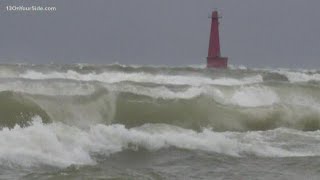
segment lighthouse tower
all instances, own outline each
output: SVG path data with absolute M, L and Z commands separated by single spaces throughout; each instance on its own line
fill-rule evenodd
M 219 19 L 218 12 L 213 10 L 211 18 L 212 20 L 210 38 L 209 47 L 207 61 L 207 67 L 210 68 L 227 68 L 228 60 L 229 59 L 225 57 L 221 57 L 220 47 L 219 32 Z

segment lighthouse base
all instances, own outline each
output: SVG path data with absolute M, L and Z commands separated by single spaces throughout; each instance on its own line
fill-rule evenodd
M 228 58 L 224 57 L 208 57 L 207 60 L 207 68 L 227 68 L 228 60 Z

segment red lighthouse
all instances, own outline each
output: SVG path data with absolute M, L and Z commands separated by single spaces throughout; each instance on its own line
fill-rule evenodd
M 225 57 L 221 57 L 220 47 L 219 32 L 219 19 L 218 12 L 213 10 L 211 18 L 212 20 L 210 38 L 209 47 L 207 61 L 207 67 L 210 68 L 227 68 L 228 60 L 229 59 Z

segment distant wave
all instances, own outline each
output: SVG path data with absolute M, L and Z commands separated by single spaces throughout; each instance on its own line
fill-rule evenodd
M 165 123 L 198 130 L 202 127 L 211 127 L 217 131 L 233 130 L 237 131 L 256 130 L 265 130 L 283 127 L 305 130 L 315 130 L 320 129 L 320 87 L 318 71 L 299 70 L 255 69 L 233 67 L 228 70 L 213 70 L 188 67 L 127 66 L 118 64 L 106 65 L 0 65 L 0 113 L 7 114 L 0 119 L 0 127 L 11 127 L 15 124 L 26 125 L 34 115 L 38 115 L 48 122 L 62 122 L 86 127 L 94 123 L 102 123 L 106 124 L 119 123 L 132 127 L 142 125 L 146 123 Z M 8 110 L 8 104 L 13 104 Z
M 217 131 L 232 130 L 236 131 L 257 130 L 265 130 L 283 127 L 305 130 L 315 130 L 320 129 L 320 92 L 317 87 L 307 85 L 295 86 L 294 87 L 279 83 L 253 84 L 237 86 L 191 86 L 153 85 L 141 83 L 129 83 L 105 84 L 70 81 L 52 80 L 48 82 L 44 80 L 28 81 L 26 87 L 19 78 L 16 85 L 8 86 L 7 91 L 0 92 L 0 113 L 3 114 L 0 123 L 2 127 L 11 127 L 15 124 L 7 122 L 13 122 L 24 125 L 36 114 L 49 121 L 60 122 L 83 127 L 87 127 L 94 123 L 108 124 L 113 123 L 120 123 L 130 127 L 138 126 L 148 123 L 166 123 L 196 130 L 206 127 L 211 127 Z
M 18 76 L 21 78 L 30 79 L 68 79 L 84 81 L 97 81 L 109 83 L 114 83 L 126 81 L 135 82 L 140 82 L 160 84 L 186 85 L 198 86 L 203 85 L 225 85 L 227 86 L 249 84 L 262 82 L 262 76 L 259 75 L 250 77 L 246 77 L 241 79 L 231 78 L 225 78 L 227 77 L 213 79 L 209 77 L 200 76 L 192 75 L 194 76 L 188 75 L 177 75 L 155 74 L 150 74 L 142 72 L 136 73 L 111 72 L 107 72 L 99 74 L 94 73 L 84 74 L 80 74 L 74 71 L 67 71 L 66 73 L 54 72 L 48 73 L 44 73 L 29 71 L 25 73 Z

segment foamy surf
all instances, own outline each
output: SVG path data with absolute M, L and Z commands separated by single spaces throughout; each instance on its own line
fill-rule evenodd
M 250 86 L 248 87 L 243 87 L 236 91 L 235 91 L 230 100 L 232 104 L 244 107 L 254 107 L 267 106 L 271 106 L 275 104 L 280 102 L 280 98 L 278 96 L 276 92 L 275 92 L 271 89 L 266 87 Z
M 223 85 L 228 86 L 249 84 L 258 83 L 263 81 L 262 76 L 260 75 L 250 77 L 246 77 L 241 79 L 229 78 L 223 77 L 225 78 L 210 79 L 212 78 L 201 76 L 188 76 L 175 75 L 153 74 L 141 72 L 139 73 L 107 72 L 98 74 L 96 73 L 80 74 L 74 71 L 69 70 L 65 73 L 59 72 L 55 72 L 45 73 L 33 71 L 28 71 L 25 73 L 19 75 L 20 78 L 31 79 L 68 79 L 82 81 L 97 81 L 109 83 L 115 83 L 128 81 L 135 82 L 140 82 L 162 84 L 185 85 L 197 86 L 206 85 Z
M 0 132 L 0 164 L 7 166 L 18 166 L 29 167 L 45 165 L 61 167 L 66 167 L 72 165 L 92 165 L 96 163 L 93 156 L 95 154 L 109 155 L 115 153 L 128 149 L 135 150 L 142 148 L 151 151 L 156 151 L 165 148 L 177 148 L 189 150 L 198 150 L 238 157 L 244 157 L 248 155 L 252 155 L 266 157 L 289 157 L 320 156 L 319 150 L 320 146 L 315 144 L 315 141 L 319 143 L 320 131 L 305 133 L 300 131 L 285 129 L 279 129 L 268 131 L 236 133 L 228 132 L 215 132 L 209 129 L 205 129 L 199 132 L 168 125 L 160 124 L 147 124 L 139 127 L 128 129 L 121 125 L 105 125 L 101 124 L 93 125 L 88 129 L 82 129 L 60 123 L 43 124 L 40 118 L 36 117 L 29 127 L 22 128 L 17 125 L 12 129 L 3 128 Z

